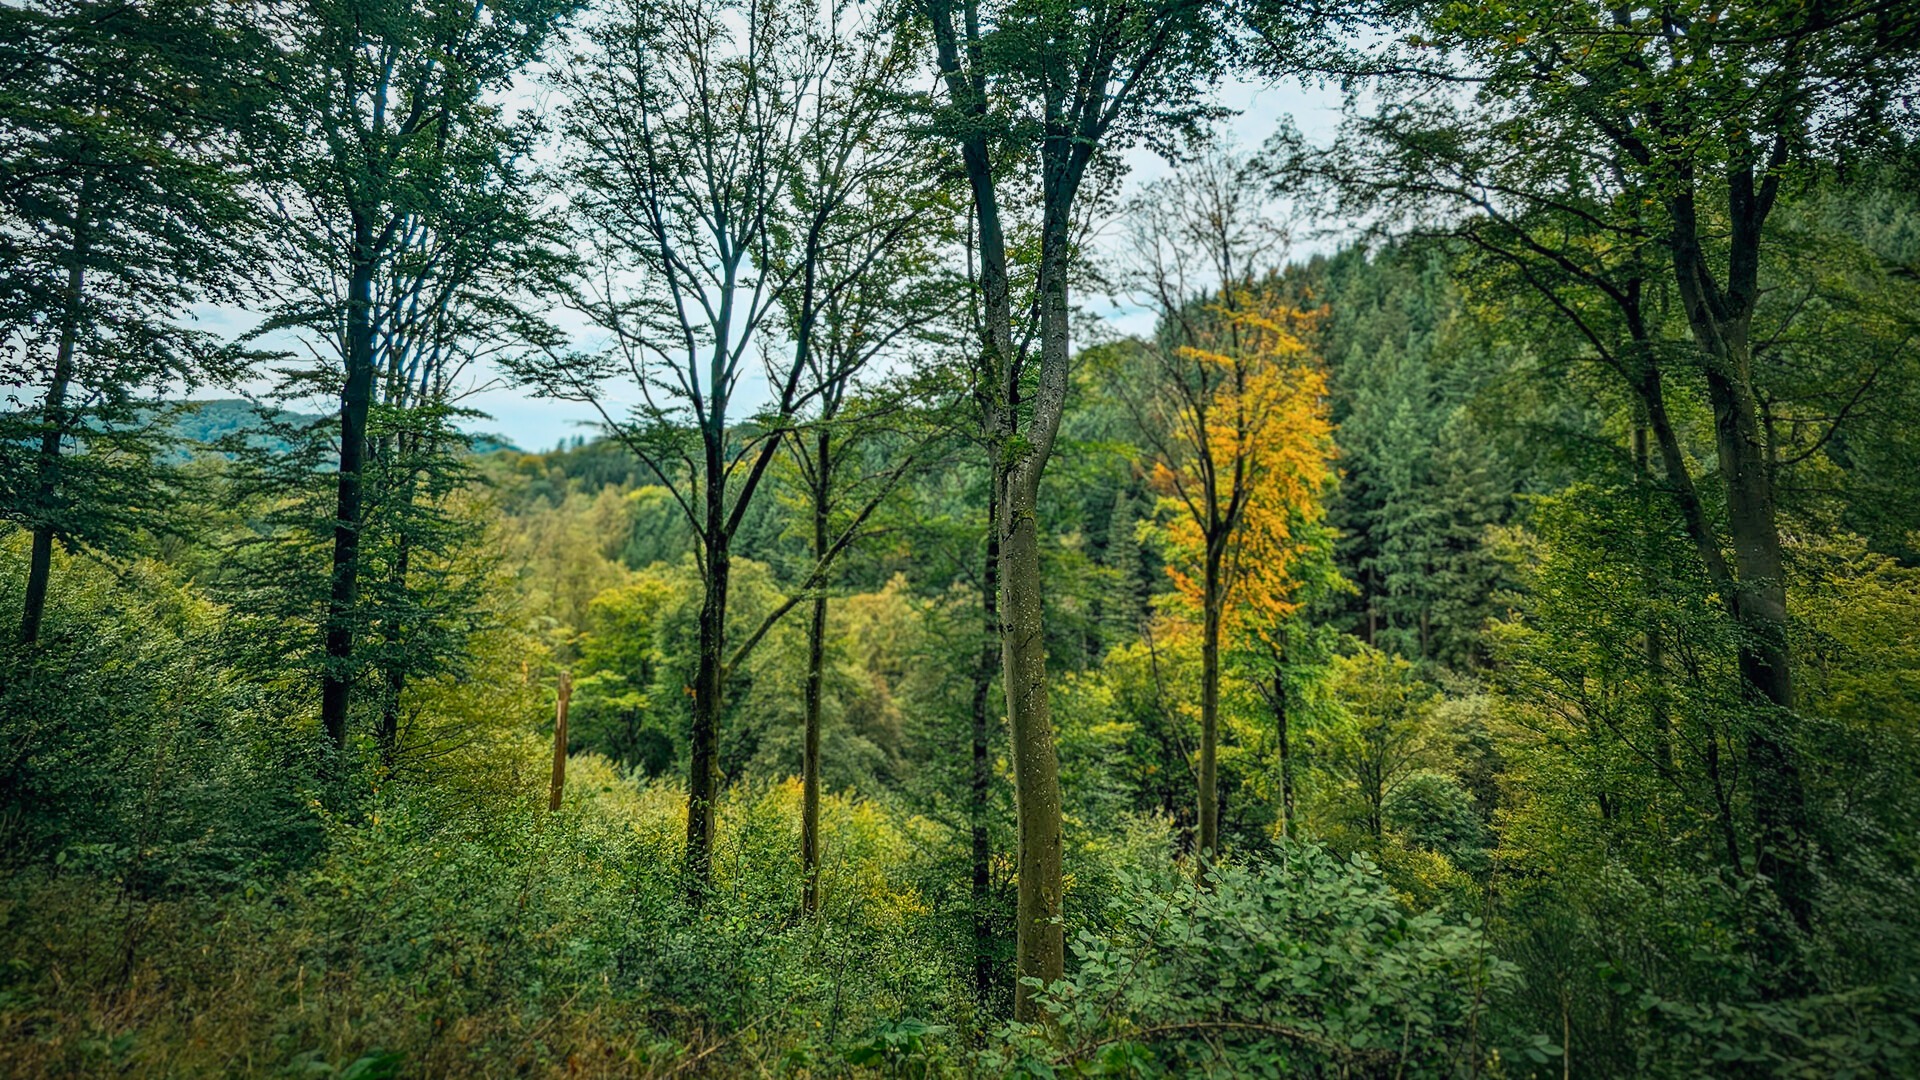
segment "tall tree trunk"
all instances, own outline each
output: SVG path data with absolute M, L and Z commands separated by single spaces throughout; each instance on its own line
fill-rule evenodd
M 1739 587 L 1735 594 L 1735 614 L 1742 631 L 1739 659 L 1743 679 L 1753 693 L 1754 705 L 1744 742 L 1752 788 L 1757 868 L 1770 882 L 1778 899 L 1803 932 L 1811 928 L 1814 883 L 1809 864 L 1809 825 L 1800 770 L 1784 731 L 1795 703 L 1788 648 L 1785 570 L 1766 458 L 1749 379 L 1723 377 L 1710 369 L 1707 381 L 1716 416 L 1716 444 L 1728 501 L 1728 517 Z M 1743 345 L 1729 361 L 1736 375 L 1744 375 L 1747 361 Z
M 1221 625 L 1223 604 L 1221 563 L 1223 540 L 1209 538 L 1203 570 L 1203 624 L 1201 690 L 1201 733 L 1198 766 L 1198 828 L 1196 869 L 1202 874 L 1207 863 L 1218 855 L 1220 799 L 1217 778 L 1217 761 Z
M 1062 883 L 1062 827 L 1058 769 L 1048 698 L 1035 486 L 1018 473 L 1008 477 L 1002 497 L 1004 513 L 1000 548 L 1002 668 L 1012 737 L 1017 823 L 1016 978 L 1015 1019 L 1024 1021 L 1038 1018 L 1038 1006 L 1025 979 L 1034 978 L 1050 984 L 1064 972 L 1064 938 L 1060 923 Z
M 801 850 L 803 869 L 803 912 L 811 917 L 817 910 L 819 843 L 819 771 L 821 707 L 825 639 L 829 603 L 822 584 L 812 603 L 812 616 L 808 626 L 808 662 L 804 693 L 804 728 L 803 733 Z M 814 555 L 817 565 L 823 565 L 828 553 L 828 514 L 831 491 L 831 436 L 824 422 L 816 434 L 816 467 L 813 500 Z
M 1067 278 L 1072 200 L 1085 167 L 1073 140 L 1051 132 L 1042 159 L 1044 197 L 1039 288 L 1041 373 L 1029 431 L 1018 431 L 1022 368 L 1013 343 L 1009 265 L 984 123 L 958 139 L 979 229 L 982 353 L 977 391 L 1001 518 L 998 524 L 1002 671 L 1012 737 L 1017 823 L 1016 977 L 1015 1020 L 1036 1020 L 1039 1009 L 1024 979 L 1057 980 L 1064 971 L 1064 938 L 1058 921 L 1062 888 L 1060 799 L 1057 760 L 1048 709 L 1037 515 L 1038 484 L 1056 433 L 1066 397 L 1069 317 Z M 959 111 L 985 122 L 988 115 L 979 12 L 973 0 L 961 4 L 970 70 L 963 70 L 952 2 L 927 0 L 940 72 Z
M 43 413 L 45 429 L 42 433 L 35 486 L 35 509 L 40 518 L 33 528 L 28 577 L 19 636 L 23 645 L 33 645 L 39 638 L 50 579 L 52 550 L 57 529 L 47 516 L 52 514 L 58 500 L 61 444 L 70 425 L 66 403 L 74 372 L 85 285 L 86 232 L 76 209 L 65 309 Z
M 1772 478 L 1752 384 L 1751 321 L 1760 292 L 1759 273 L 1765 224 L 1777 194 L 1789 144 L 1784 136 L 1776 138 L 1765 176 L 1756 184 L 1756 160 L 1732 161 L 1727 173 L 1729 230 L 1725 290 L 1717 288 L 1709 271 L 1691 190 L 1683 189 L 1668 204 L 1673 224 L 1670 247 L 1678 290 L 1695 342 L 1703 357 L 1707 388 L 1715 419 L 1716 449 L 1725 493 L 1736 580 L 1728 600 L 1742 632 L 1738 661 L 1753 706 L 1744 741 L 1753 803 L 1757 870 L 1768 878 L 1777 899 L 1803 933 L 1811 927 L 1815 883 L 1811 868 L 1811 830 L 1800 771 L 1786 734 L 1795 702 L 1788 642 L 1785 568 L 1776 519 Z M 1784 964 L 1790 946 L 1782 938 L 1773 948 Z
M 718 781 L 717 736 L 725 680 L 724 631 L 730 572 L 730 554 L 725 536 L 711 531 L 706 553 L 707 570 L 699 627 L 699 653 L 695 682 L 690 749 L 686 857 L 689 898 L 697 904 L 703 902 L 710 877 Z M 710 513 L 710 530 L 723 526 L 723 518 Z M 710 496 L 711 505 L 718 496 Z
M 1741 632 L 1738 663 L 1752 706 L 1744 740 L 1753 805 L 1757 870 L 1768 879 L 1775 896 L 1802 933 L 1811 928 L 1815 883 L 1811 869 L 1811 833 L 1802 778 L 1786 733 L 1795 704 L 1788 641 L 1785 567 L 1778 530 L 1772 479 L 1752 384 L 1751 319 L 1757 296 L 1761 235 L 1772 195 L 1755 195 L 1753 171 L 1736 166 L 1730 175 L 1731 227 L 1727 292 L 1715 288 L 1698 240 L 1691 197 L 1674 200 L 1673 262 L 1680 295 L 1695 342 L 1703 358 L 1706 385 L 1715 420 L 1716 451 L 1726 499 L 1734 574 L 1728 601 Z M 1787 944 L 1775 943 L 1776 956 L 1784 960 Z
M 1055 738 L 1050 718 L 1044 630 L 1044 603 L 1037 505 L 1040 480 L 1064 411 L 1068 380 L 1070 310 L 1068 280 L 1071 199 L 1079 179 L 1070 154 L 1057 146 L 1043 152 L 1043 183 L 1047 191 L 1042 219 L 1039 313 L 1040 370 L 1028 429 L 1015 436 L 1013 426 L 1020 389 L 1017 373 L 998 389 L 1006 406 L 999 430 L 1009 436 L 990 448 L 1003 465 L 1001 547 L 1003 673 L 1013 747 L 1018 831 L 1018 870 L 1015 1020 L 1038 1020 L 1039 1008 L 1028 979 L 1048 984 L 1064 975 L 1062 810 Z
M 974 954 L 973 974 L 976 1002 L 985 1004 L 992 985 L 990 868 L 991 846 L 989 827 L 991 781 L 992 679 L 1000 658 L 997 600 L 999 555 L 997 497 L 990 486 L 981 596 L 984 635 L 975 669 L 972 705 L 971 787 L 969 801 L 969 817 L 971 832 L 971 889 Z
M 354 611 L 358 599 L 359 545 L 362 531 L 363 477 L 367 446 L 366 429 L 375 371 L 372 334 L 373 224 L 365 214 L 355 213 L 353 223 L 353 247 L 347 306 L 347 371 L 341 399 L 341 429 L 334 544 L 325 636 L 326 662 L 322 678 L 321 717 L 327 736 L 336 751 L 344 750 L 346 744 L 354 634 Z

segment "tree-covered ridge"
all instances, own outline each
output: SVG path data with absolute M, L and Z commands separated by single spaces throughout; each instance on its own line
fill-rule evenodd
M 0 607 L 0 1076 L 1905 1076 L 1920 1069 L 1920 441 L 1920 161 L 1914 112 L 1920 21 L 1899 5 L 1334 4 L 920 0 L 890 7 L 726 0 L 34 1 L 0 9 Z M 1311 141 L 1275 117 L 1264 141 L 1232 145 L 1217 89 L 1338 84 L 1339 130 Z M 599 418 L 594 432 L 543 454 L 477 435 L 479 387 L 558 399 Z M 1102 293 L 1148 319 L 1127 335 L 1086 309 Z M 234 339 L 195 328 L 210 305 L 248 316 Z M 1341 239 L 1305 259 L 1289 243 L 1328 225 Z M 1158 180 L 1128 180 L 1143 151 L 1165 159 Z

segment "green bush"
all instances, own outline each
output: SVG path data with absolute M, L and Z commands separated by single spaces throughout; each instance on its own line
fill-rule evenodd
M 1344 862 L 1317 845 L 1290 842 L 1267 861 L 1218 866 L 1202 882 L 1124 876 L 1116 908 L 1127 914 L 1111 933 L 1080 932 L 1073 941 L 1070 974 L 1042 993 L 1049 1025 L 1016 1034 L 998 1064 L 1036 1076 L 1072 1069 L 1095 1075 L 1158 1076 L 1217 1071 L 1229 1075 L 1310 1076 L 1358 1075 L 1439 1076 L 1490 1056 L 1483 1025 L 1490 999 L 1511 989 L 1513 967 L 1492 956 L 1477 923 L 1455 924 L 1403 909 L 1373 864 L 1361 856 Z

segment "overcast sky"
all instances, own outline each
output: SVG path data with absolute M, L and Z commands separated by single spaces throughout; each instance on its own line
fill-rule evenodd
M 508 384 L 493 371 L 474 372 L 476 390 L 462 402 L 489 415 L 466 425 L 472 430 L 500 435 L 525 451 L 544 451 L 576 435 L 593 435 L 599 417 L 590 405 L 536 398 L 528 390 Z M 1283 118 L 1289 116 L 1311 142 L 1330 138 L 1338 122 L 1340 101 L 1338 89 L 1307 87 L 1294 83 L 1270 86 L 1236 81 L 1222 86 L 1218 100 L 1235 113 L 1224 125 L 1233 143 L 1243 150 L 1255 150 L 1275 131 Z M 1151 316 L 1144 310 L 1095 295 L 1080 295 L 1075 300 L 1121 333 L 1141 333 L 1151 328 Z M 205 309 L 198 313 L 200 327 L 219 333 L 239 334 L 254 321 L 246 313 L 227 309 Z M 1140 149 L 1129 154 L 1128 188 L 1132 188 L 1168 173 L 1166 162 L 1149 152 Z M 305 404 L 316 411 L 331 408 L 331 402 L 314 402 Z M 266 392 L 265 381 L 249 389 L 256 394 Z M 1309 253 L 1298 247 L 1291 253 L 1296 257 Z M 743 387 L 743 396 L 752 397 L 753 390 Z M 198 396 L 224 396 L 213 392 Z

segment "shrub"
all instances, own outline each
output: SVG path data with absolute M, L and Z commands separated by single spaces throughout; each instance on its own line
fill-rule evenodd
M 1361 856 L 1344 862 L 1317 845 L 1285 842 L 1271 861 L 1216 867 L 1203 882 L 1122 876 L 1124 922 L 1109 934 L 1083 931 L 1075 938 L 1070 976 L 1044 989 L 1048 1026 L 1017 1032 L 1002 1052 L 1001 1067 L 1042 1076 L 1064 1066 L 1099 1075 L 1158 1076 L 1217 1070 L 1236 1075 L 1443 1075 L 1488 1053 L 1481 1027 L 1489 999 L 1511 987 L 1513 968 L 1491 956 L 1477 922 L 1457 924 L 1403 910 L 1373 864 Z

